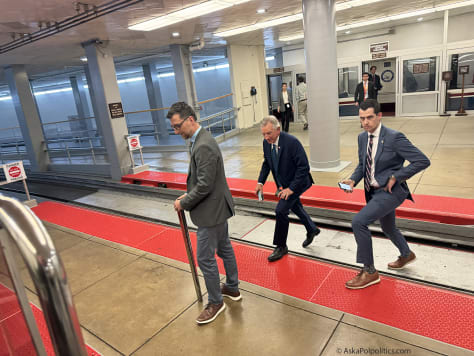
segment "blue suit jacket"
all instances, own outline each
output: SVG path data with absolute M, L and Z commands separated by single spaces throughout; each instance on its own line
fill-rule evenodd
M 283 188 L 290 188 L 296 194 L 301 194 L 309 188 L 314 182 L 310 173 L 310 168 L 306 153 L 302 145 L 297 138 L 284 132 L 280 132 L 279 142 L 278 181 Z M 263 140 L 264 159 L 259 176 L 258 182 L 264 184 L 270 171 L 275 179 L 276 173 L 272 163 L 271 154 L 271 145 L 265 140 Z
M 430 165 L 429 159 L 407 139 L 403 133 L 393 130 L 382 125 L 375 158 L 374 160 L 375 166 L 375 172 L 374 177 L 381 187 L 386 186 L 390 177 L 394 175 L 398 182 L 408 193 L 407 199 L 413 200 L 408 188 L 406 181 L 414 175 Z M 364 176 L 366 161 L 368 138 L 368 133 L 364 132 L 358 135 L 358 147 L 359 163 L 355 170 L 350 178 L 357 184 Z M 411 163 L 405 167 L 403 165 L 406 160 Z

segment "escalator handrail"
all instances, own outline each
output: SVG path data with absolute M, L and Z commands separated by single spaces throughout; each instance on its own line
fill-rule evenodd
M 5 227 L 20 253 L 28 269 L 38 294 L 53 345 L 57 355 L 69 355 L 86 356 L 87 354 L 75 308 L 73 302 L 64 267 L 49 235 L 42 223 L 31 210 L 15 199 L 0 195 L 0 222 Z

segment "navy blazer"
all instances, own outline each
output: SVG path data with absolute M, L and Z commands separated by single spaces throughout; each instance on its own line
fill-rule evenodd
M 354 101 L 359 103 L 359 104 L 364 101 L 364 91 L 363 82 L 360 82 L 356 87 L 354 98 Z M 368 99 L 375 99 L 375 88 L 372 82 L 368 81 Z
M 314 182 L 310 172 L 310 168 L 306 153 L 302 145 L 297 138 L 282 131 L 279 136 L 278 149 L 279 158 L 278 165 L 278 181 L 283 188 L 290 188 L 296 194 L 301 194 L 309 188 Z M 275 180 L 276 175 L 271 158 L 271 145 L 265 140 L 263 140 L 264 161 L 263 161 L 259 177 L 257 182 L 264 184 L 270 171 L 271 171 Z
M 385 187 L 390 177 L 394 175 L 397 181 L 408 194 L 407 199 L 413 200 L 406 181 L 414 175 L 431 165 L 429 159 L 405 137 L 403 133 L 393 130 L 382 125 L 375 158 L 374 160 L 375 168 L 375 172 L 374 176 L 380 187 Z M 358 137 L 358 149 L 359 161 L 358 165 L 350 178 L 357 184 L 364 176 L 366 162 L 368 138 L 368 133 L 364 131 Z M 405 168 L 403 165 L 406 160 L 410 162 Z

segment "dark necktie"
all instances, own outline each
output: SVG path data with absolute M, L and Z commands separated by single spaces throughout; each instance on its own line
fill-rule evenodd
M 364 181 L 364 185 L 366 192 L 370 191 L 371 171 L 372 166 L 373 162 L 372 161 L 372 157 L 373 139 L 374 135 L 370 135 L 369 137 L 370 137 L 367 151 L 366 162 L 365 172 Z
M 274 168 L 275 175 L 275 179 L 277 186 L 279 185 L 277 181 L 278 171 L 278 155 L 275 144 L 272 144 L 271 153 L 272 164 Z

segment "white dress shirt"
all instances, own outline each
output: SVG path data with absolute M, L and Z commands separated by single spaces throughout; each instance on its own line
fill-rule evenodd
M 275 145 L 276 152 L 278 155 L 279 148 L 278 143 L 279 145 L 279 136 L 278 136 L 274 144 L 271 145 L 271 150 L 273 149 L 273 145 Z M 262 182 L 258 182 L 258 184 L 263 186 L 263 183 Z
M 288 97 L 288 92 L 286 91 L 282 91 L 283 100 L 284 104 L 287 104 L 289 102 Z
M 364 93 L 364 99 L 368 99 L 368 81 L 363 81 Z
M 377 188 L 381 186 L 379 184 L 375 179 L 374 175 L 375 173 L 375 158 L 378 146 L 379 138 L 382 124 L 380 123 L 378 127 L 376 129 L 372 134 L 368 132 L 367 141 L 367 151 L 368 153 L 368 149 L 370 140 L 370 135 L 373 135 L 372 157 L 371 174 L 370 185 Z

